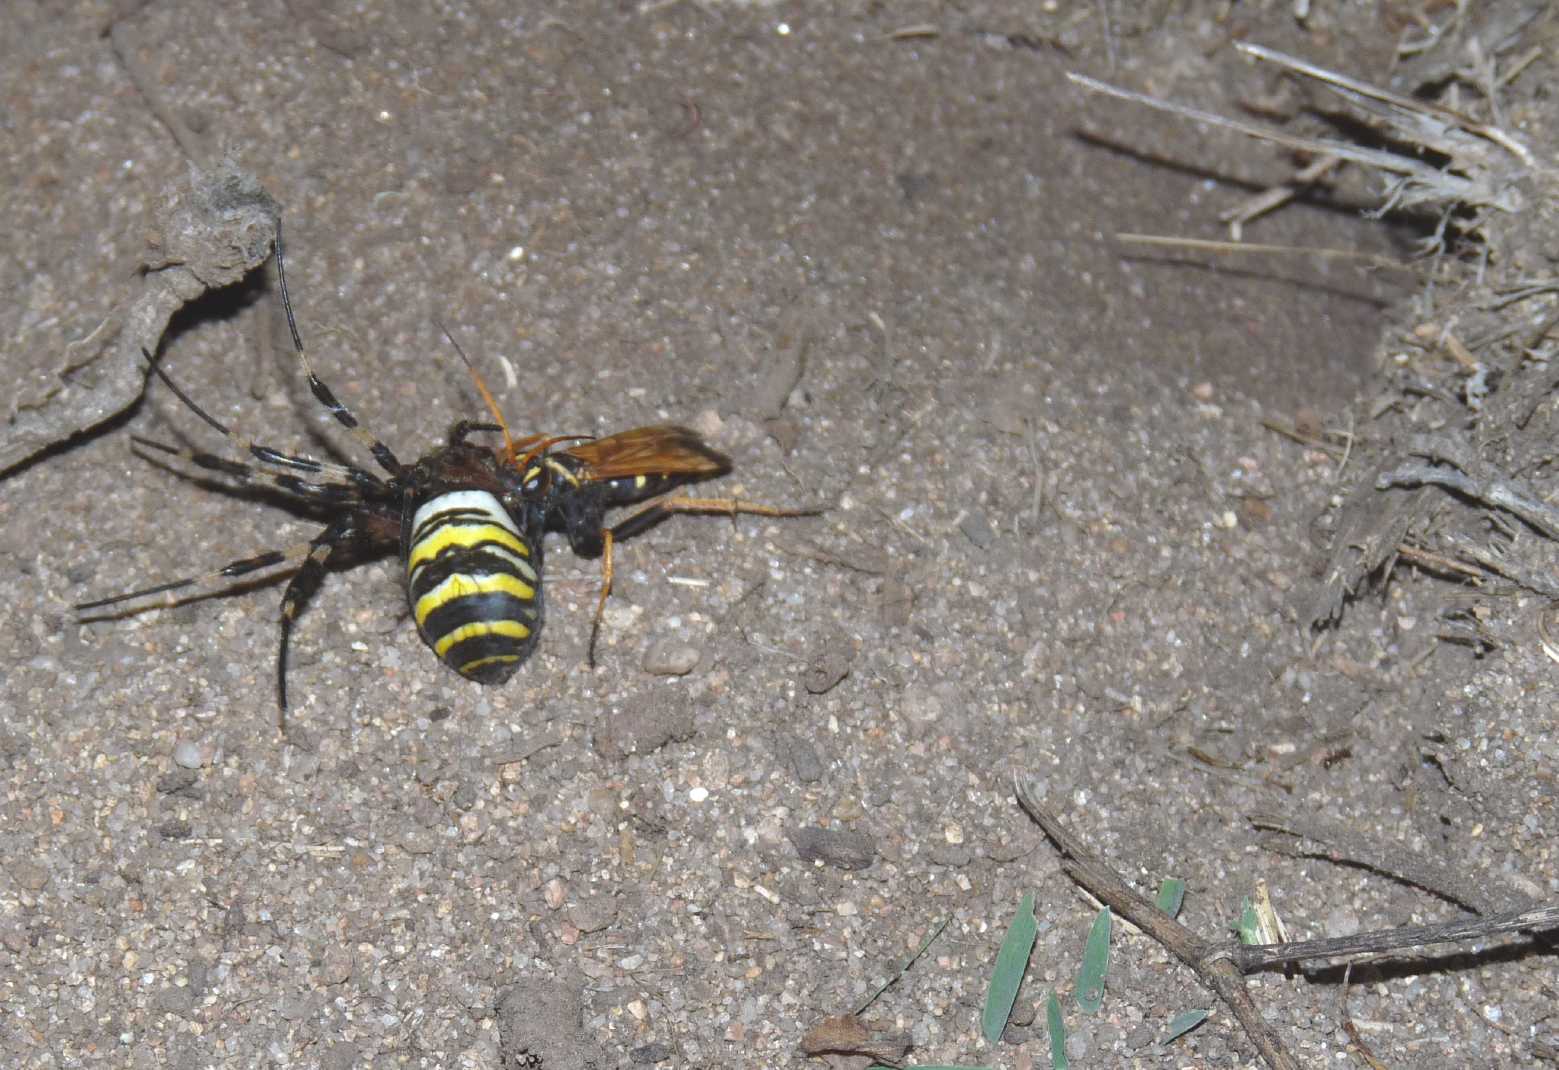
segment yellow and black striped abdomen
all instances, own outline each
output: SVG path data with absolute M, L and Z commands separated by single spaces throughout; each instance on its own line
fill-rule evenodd
M 408 599 L 421 636 L 443 662 L 462 675 L 487 685 L 504 682 L 529 655 L 540 633 L 543 611 L 540 577 L 540 542 L 529 540 L 497 498 L 485 490 L 465 489 L 443 492 L 420 503 L 403 529 Z

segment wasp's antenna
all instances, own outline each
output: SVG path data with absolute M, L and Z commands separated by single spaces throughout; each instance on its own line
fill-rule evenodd
M 433 320 L 445 335 L 464 363 L 479 393 L 503 435 L 505 444 L 505 456 L 512 456 L 515 451 L 515 446 L 503 414 L 482 377 L 449 329 L 442 321 Z

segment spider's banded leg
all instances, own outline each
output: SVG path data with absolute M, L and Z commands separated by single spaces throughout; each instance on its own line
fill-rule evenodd
M 347 484 L 366 489 L 384 489 L 384 483 L 376 476 L 354 466 L 319 461 L 308 457 L 287 454 L 268 446 L 261 445 L 239 434 L 216 419 L 195 402 L 171 377 L 162 367 L 159 360 L 143 347 L 142 352 L 154 371 L 178 398 L 182 403 L 209 425 L 228 438 L 240 452 L 246 453 L 262 466 L 283 471 L 301 472 L 323 477 L 326 482 Z
M 502 425 L 488 422 L 461 419 L 454 424 L 449 433 L 448 442 L 450 446 L 463 446 L 470 435 L 476 433 L 503 431 Z
M 314 546 L 311 542 L 298 544 L 285 549 L 269 551 L 250 557 L 236 560 L 211 572 L 181 579 L 105 598 L 77 604 L 73 608 L 79 612 L 97 609 L 159 594 L 167 594 L 165 605 L 176 605 L 179 600 L 173 592 L 192 592 L 191 588 L 212 587 L 220 580 L 231 579 L 269 568 L 302 560 L 308 556 Z
M 328 410 L 342 426 L 352 433 L 389 475 L 399 479 L 405 471 L 389 447 L 360 425 L 356 417 L 315 374 L 299 334 L 285 278 L 283 247 L 280 221 L 278 220 L 274 248 L 277 269 L 278 285 L 287 321 L 297 354 L 304 368 L 310 388 L 316 399 Z
M 281 630 L 277 664 L 277 693 L 282 729 L 285 730 L 285 717 L 288 706 L 286 688 L 286 667 L 292 625 L 301 609 L 318 589 L 325 576 L 327 561 L 336 546 L 353 538 L 356 533 L 357 516 L 354 512 L 335 521 L 308 543 L 303 554 L 303 563 L 290 580 L 284 592 L 280 616 Z
M 310 481 L 288 473 L 257 471 L 254 467 L 216 455 L 186 448 L 175 447 L 133 434 L 130 439 L 137 445 L 177 457 L 201 468 L 222 473 L 245 486 L 268 485 L 301 497 L 330 504 L 351 505 L 362 501 L 361 489 L 357 484 L 345 481 L 327 480 Z

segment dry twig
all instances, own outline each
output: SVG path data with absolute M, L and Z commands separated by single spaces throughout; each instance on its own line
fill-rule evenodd
M 1314 959 L 1369 955 L 1434 944 L 1479 941 L 1500 933 L 1527 932 L 1545 935 L 1559 929 L 1559 903 L 1542 906 L 1525 905 L 1486 916 L 1457 919 L 1444 924 L 1407 926 L 1355 934 L 1340 938 L 1257 945 L 1205 940 L 1162 912 L 1128 885 L 1119 874 L 1072 833 L 1055 814 L 1041 806 L 1028 784 L 1015 774 L 1014 787 L 1019 802 L 1061 852 L 1063 871 L 1083 888 L 1153 938 L 1184 963 L 1226 1003 L 1268 1065 L 1274 1068 L 1295 1068 L 1299 1065 L 1283 1046 L 1281 1040 L 1262 1017 L 1244 982 L 1243 974 L 1266 967 Z M 1388 859 L 1386 872 L 1409 869 L 1415 874 L 1407 878 L 1432 890 L 1449 885 L 1444 874 L 1404 865 L 1400 859 Z M 1451 881 L 1455 897 L 1475 894 Z M 1272 819 L 1272 827 L 1285 827 L 1283 822 Z M 1323 830 L 1331 837 L 1336 830 Z
M 1041 806 L 1021 777 L 1013 777 L 1017 799 L 1026 812 L 1035 820 L 1063 855 L 1062 866 L 1067 875 L 1122 917 L 1142 929 L 1193 970 L 1202 981 L 1224 1001 L 1272 1070 L 1298 1070 L 1300 1064 L 1288 1053 L 1275 1031 L 1262 1017 L 1231 954 L 1238 945 L 1206 941 L 1161 911 L 1131 888 L 1109 865 L 1087 848 L 1055 815 Z
M 1448 440 L 1425 438 L 1414 445 L 1408 452 L 1436 463 L 1411 462 L 1379 475 L 1375 482 L 1376 490 L 1385 490 L 1398 487 L 1440 486 L 1489 507 L 1509 512 L 1549 539 L 1559 540 L 1559 510 L 1543 501 L 1522 482 L 1504 478 L 1485 463 L 1473 456 L 1463 444 Z

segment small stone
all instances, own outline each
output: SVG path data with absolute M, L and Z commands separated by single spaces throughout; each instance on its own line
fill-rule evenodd
M 883 580 L 878 595 L 878 612 L 880 621 L 887 627 L 901 627 L 907 625 L 911 618 L 914 601 L 914 591 L 909 585 L 897 579 L 889 578 Z
M 176 745 L 173 755 L 174 763 L 182 768 L 191 770 L 200 768 L 203 763 L 202 749 L 196 742 L 185 740 L 180 742 Z
M 968 866 L 973 858 L 973 852 L 968 848 L 962 845 L 940 844 L 932 843 L 925 852 L 925 856 L 932 864 L 949 868 L 962 868 Z
M 643 661 L 643 670 L 654 675 L 671 676 L 682 676 L 694 671 L 701 659 L 701 652 L 697 647 L 679 640 L 669 639 L 654 643 L 645 654 Z
M 835 648 L 820 652 L 810 660 L 803 675 L 803 685 L 808 692 L 815 695 L 824 694 L 831 690 L 849 674 L 854 651 L 847 648 Z
M 772 748 L 777 758 L 787 765 L 797 781 L 803 784 L 815 783 L 821 780 L 825 772 L 825 766 L 812 742 L 794 733 L 781 733 L 772 741 Z
M 184 987 L 171 985 L 159 990 L 152 998 L 153 1005 L 161 1012 L 187 1018 L 191 1016 L 195 1008 L 194 994 Z
M 901 712 L 906 719 L 918 725 L 924 726 L 933 724 L 941 720 L 945 712 L 941 698 L 935 693 L 920 687 L 912 687 L 906 691 L 901 702 Z
M 970 542 L 979 549 L 986 549 L 995 541 L 996 535 L 985 515 L 977 512 L 964 517 L 959 524 L 959 529 Z
M 199 792 L 194 790 L 199 781 L 197 773 L 191 768 L 175 768 L 160 776 L 156 782 L 155 787 L 160 794 L 171 795 L 181 794 L 192 797 L 198 796 Z
M 617 916 L 617 910 L 614 902 L 609 896 L 594 896 L 570 906 L 565 915 L 567 920 L 583 933 L 592 933 L 601 931 L 613 924 Z
M 655 1042 L 635 1048 L 629 1053 L 629 1057 L 632 1062 L 639 1065 L 651 1065 L 669 1060 L 675 1054 L 675 1050 L 669 1044 L 662 1042 Z
M 325 952 L 321 965 L 319 977 L 320 983 L 327 986 L 342 984 L 351 979 L 353 972 L 353 961 L 351 953 L 344 948 L 332 947 Z
M 598 754 L 609 760 L 620 760 L 631 754 L 648 754 L 673 741 L 682 741 L 692 737 L 695 730 L 692 712 L 684 702 L 671 702 L 630 708 L 611 715 L 594 734 L 593 745 Z
M 1026 1027 L 1033 1024 L 1037 1017 L 1038 1007 L 1036 1002 L 1025 1000 L 1019 1000 L 1014 1003 L 1008 1022 L 1013 1026 Z
M 831 814 L 834 821 L 841 823 L 851 823 L 863 819 L 866 815 L 866 811 L 860 799 L 854 794 L 846 793 L 837 800 L 832 809 Z
M 11 877 L 20 888 L 30 892 L 40 892 L 49 882 L 49 871 L 44 867 L 30 861 L 14 861 L 7 866 Z
M 877 854 L 874 840 L 867 833 L 826 829 L 808 826 L 790 831 L 789 836 L 802 860 L 808 862 L 816 861 L 845 870 L 866 869 L 874 863 Z
M 689 423 L 690 428 L 706 439 L 712 439 L 718 437 L 724 428 L 724 422 L 717 410 L 711 408 L 700 411 Z

